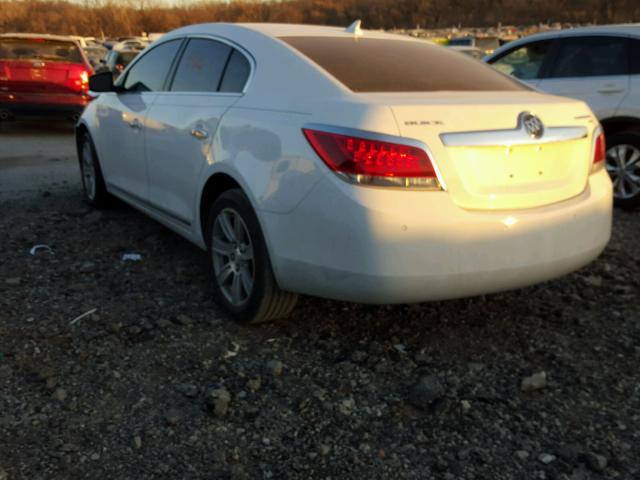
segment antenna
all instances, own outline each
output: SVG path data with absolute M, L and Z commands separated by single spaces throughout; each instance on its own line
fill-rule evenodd
M 348 33 L 352 33 L 355 36 L 359 36 L 363 35 L 363 33 L 361 29 L 361 20 L 359 19 L 355 21 L 348 27 L 344 30 Z

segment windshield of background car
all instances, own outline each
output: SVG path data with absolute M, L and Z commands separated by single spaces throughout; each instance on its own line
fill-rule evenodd
M 78 47 L 74 43 L 62 41 L 36 38 L 31 39 L 19 38 L 0 38 L 0 59 L 5 60 L 24 60 L 36 59 L 57 62 L 83 63 L 82 57 Z
M 514 49 L 496 59 L 491 61 L 493 67 L 505 74 L 512 75 L 517 78 L 523 80 L 528 80 L 537 79 L 541 77 L 542 66 L 547 58 L 552 44 L 552 40 L 546 40 L 542 41 L 535 41 Z
M 132 52 L 120 52 L 116 63 L 120 63 L 126 66 L 127 65 L 140 53 L 139 51 L 136 51 Z
M 443 91 L 507 91 L 528 90 L 523 85 L 468 56 L 464 56 L 427 42 L 402 40 L 349 37 L 281 37 L 282 40 L 320 66 L 353 92 L 420 92 Z

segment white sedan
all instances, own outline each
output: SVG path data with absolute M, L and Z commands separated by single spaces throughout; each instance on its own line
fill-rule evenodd
M 256 323 L 284 316 L 292 310 L 298 293 L 364 303 L 407 303 L 469 296 L 523 287 L 572 272 L 596 258 L 610 239 L 613 188 L 603 165 L 605 144 L 598 121 L 583 102 L 539 93 L 471 58 L 424 41 L 359 29 L 265 24 L 201 24 L 169 32 L 135 59 L 113 85 L 110 72 L 91 77 L 91 90 L 100 94 L 86 109 L 77 127 L 77 140 L 84 190 L 88 202 L 99 207 L 115 195 L 207 250 L 217 300 L 239 319 Z

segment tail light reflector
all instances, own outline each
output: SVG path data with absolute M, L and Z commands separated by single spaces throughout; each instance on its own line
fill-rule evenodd
M 327 166 L 341 177 L 353 183 L 386 186 L 432 188 L 441 188 L 433 164 L 427 152 L 421 148 L 410 145 L 370 139 L 305 128 L 303 133 L 315 151 Z
M 603 168 L 606 157 L 606 142 L 604 133 L 600 126 L 594 133 L 595 140 L 594 141 L 593 153 L 592 172 L 594 172 L 602 168 Z
M 88 70 L 81 66 L 72 66 L 69 70 L 68 78 L 67 83 L 72 90 L 83 92 L 88 92 L 88 84 L 89 76 L 93 73 L 89 70 Z
M 606 152 L 606 143 L 604 133 L 601 131 L 597 138 L 595 143 L 594 156 L 593 163 L 603 162 L 605 160 Z

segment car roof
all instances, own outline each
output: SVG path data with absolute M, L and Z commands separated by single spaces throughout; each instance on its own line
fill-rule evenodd
M 0 34 L 0 38 L 13 38 L 36 39 L 41 39 L 52 40 L 65 41 L 76 42 L 76 39 L 70 36 L 58 35 L 46 34 L 24 33 L 3 33 L 5 34 Z
M 533 41 L 546 40 L 550 40 L 575 36 L 594 35 L 610 35 L 617 36 L 636 37 L 640 38 L 640 23 L 630 24 L 606 25 L 599 26 L 581 27 L 543 32 L 527 36 L 507 43 L 486 57 L 485 60 L 489 61 L 507 51 L 519 46 L 527 44 Z
M 292 36 L 315 36 L 320 37 L 324 36 L 353 38 L 354 33 L 347 31 L 347 26 L 341 27 L 312 25 L 294 24 L 264 23 L 203 23 L 180 28 L 162 36 L 163 42 L 166 36 L 180 35 L 199 33 L 220 34 L 222 30 L 239 34 L 250 31 L 274 38 Z M 382 38 L 400 40 L 424 42 L 424 40 L 416 39 L 409 36 L 386 33 L 382 31 L 370 30 L 363 30 L 362 38 Z
M 630 24 L 606 25 L 599 26 L 581 27 L 545 32 L 529 36 L 524 38 L 552 38 L 568 36 L 585 35 L 598 35 L 609 34 L 629 36 L 640 36 L 640 23 Z

